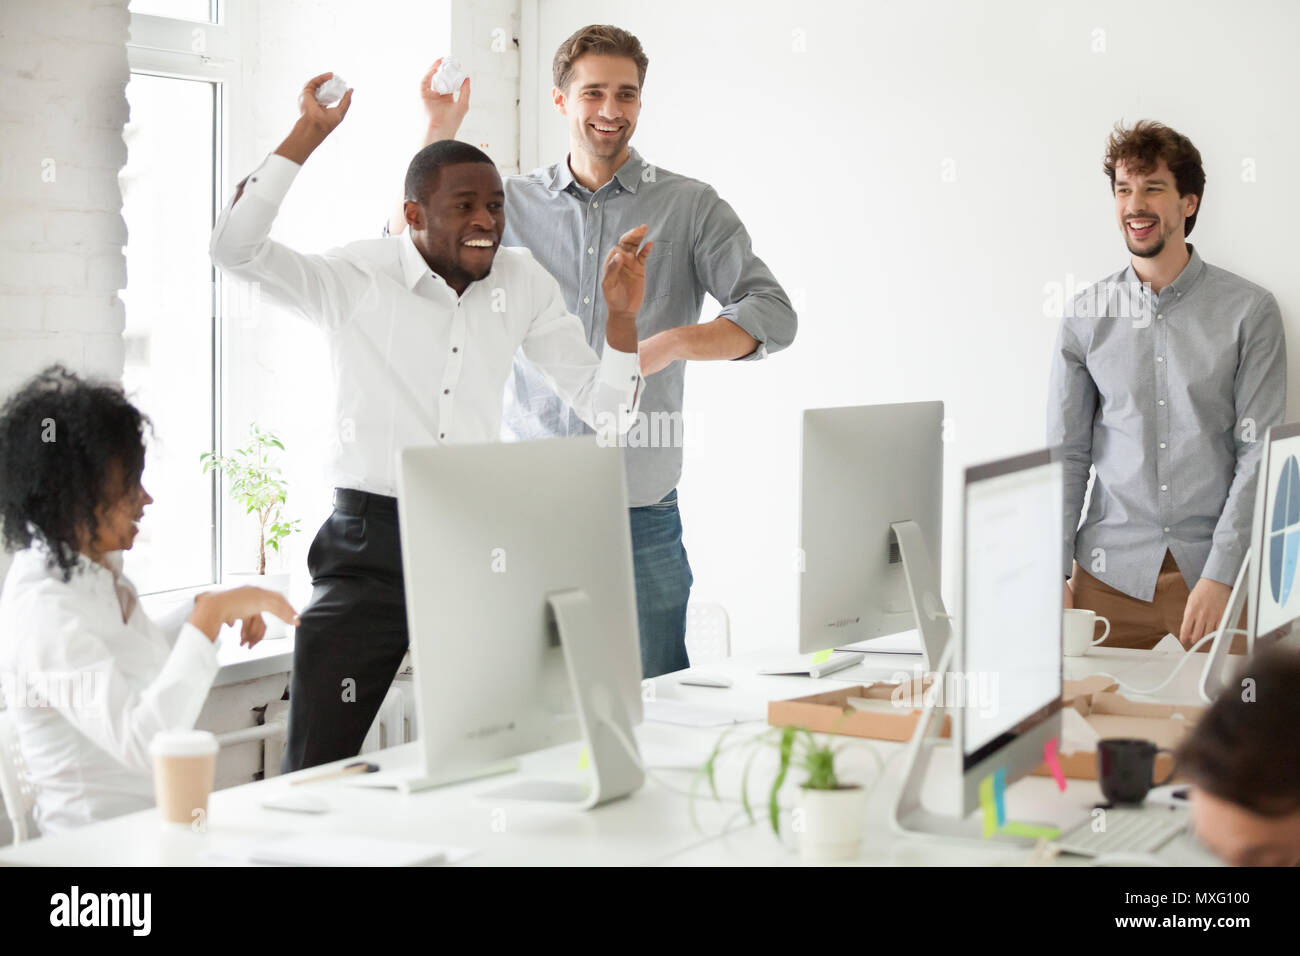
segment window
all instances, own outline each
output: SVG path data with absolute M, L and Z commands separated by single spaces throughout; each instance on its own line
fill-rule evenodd
M 208 246 L 223 178 L 223 105 L 236 61 L 227 25 L 217 24 L 217 7 L 211 0 L 133 0 L 129 58 L 131 73 L 126 92 L 131 114 L 123 133 L 128 159 L 120 175 L 126 229 L 127 288 L 120 294 L 125 306 L 125 364 L 123 384 L 129 396 L 154 422 L 142 481 L 155 500 L 147 512 L 134 548 L 125 555 L 126 571 L 143 594 L 206 586 L 219 580 L 221 507 L 216 476 L 202 474 L 199 455 L 219 445 L 221 322 Z

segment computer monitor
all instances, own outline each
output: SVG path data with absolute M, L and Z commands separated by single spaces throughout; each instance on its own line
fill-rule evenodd
M 643 781 L 632 728 L 642 720 L 640 659 L 624 460 L 619 448 L 601 447 L 594 436 L 515 443 L 409 448 L 399 454 L 399 515 L 408 620 L 423 767 L 402 789 L 416 789 L 514 768 L 516 755 L 584 737 L 591 771 L 589 781 L 523 782 L 498 796 L 561 801 L 588 807 L 631 792 Z
M 967 698 L 955 712 L 961 754 L 963 813 L 977 808 L 979 783 L 1000 769 L 1007 785 L 1043 764 L 1046 742 L 1060 736 L 1062 699 L 1063 621 L 1059 567 L 1060 519 L 1064 500 L 1062 463 L 1047 450 L 966 469 L 964 491 L 963 560 L 957 669 L 967 688 L 990 691 L 992 700 Z
M 942 521 L 943 402 L 925 402 L 805 410 L 803 416 L 801 489 L 799 651 L 805 654 L 919 628 L 930 667 L 936 665 L 950 629 L 940 593 L 937 560 L 940 554 Z
M 1293 622 L 1300 617 L 1300 590 L 1296 567 L 1300 564 L 1300 422 L 1270 427 L 1264 435 L 1256 477 L 1251 539 L 1204 666 L 1200 683 L 1201 697 L 1212 702 L 1232 680 L 1229 652 L 1244 607 L 1247 611 L 1246 635 L 1248 652 L 1254 651 L 1257 640 L 1275 640 L 1294 636 Z
M 960 608 L 955 636 L 933 678 L 939 685 L 927 703 L 909 747 L 907 771 L 894 812 L 894 825 L 906 832 L 982 838 L 983 820 L 969 816 L 980 804 L 980 786 L 992 777 L 1006 786 L 1043 764 L 1047 742 L 1060 737 L 1062 697 L 1062 612 L 1059 570 L 1060 516 L 1064 501 L 1062 465 L 1056 452 L 1045 450 L 966 469 L 963 493 L 963 542 Z M 924 807 L 920 795 L 931 753 L 946 748 L 954 758 L 944 769 L 954 782 L 948 805 L 938 811 Z M 954 717 L 951 741 L 940 739 L 936 717 L 945 713 Z

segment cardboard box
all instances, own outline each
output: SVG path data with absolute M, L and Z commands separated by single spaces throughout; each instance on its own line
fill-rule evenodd
M 814 732 L 904 742 L 911 738 L 920 716 L 924 694 L 931 684 L 928 680 L 897 683 L 880 682 L 846 687 L 809 696 L 768 703 L 768 723 L 772 726 L 797 726 Z M 1110 678 L 1095 676 L 1063 683 L 1063 704 L 1078 711 L 1096 730 L 1100 738 L 1137 738 L 1151 740 L 1161 748 L 1176 749 L 1189 729 L 1204 712 L 1204 707 L 1134 702 L 1116 693 L 1118 685 Z M 1061 767 L 1067 778 L 1097 780 L 1097 759 L 1095 751 L 1078 751 L 1059 755 Z M 1173 768 L 1172 755 L 1161 753 L 1156 758 L 1155 779 L 1164 779 Z M 853 696 L 881 702 L 877 709 L 860 710 L 847 702 Z M 950 737 L 950 718 L 945 715 L 940 735 Z M 1050 771 L 1043 764 L 1033 773 L 1050 777 Z

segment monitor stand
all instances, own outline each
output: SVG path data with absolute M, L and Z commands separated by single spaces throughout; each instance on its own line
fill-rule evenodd
M 943 656 L 951 635 L 950 616 L 946 612 L 938 584 L 938 579 L 921 529 L 914 520 L 891 523 L 890 527 L 897 540 L 911 602 L 920 637 L 925 668 L 934 669 Z
M 613 644 L 597 624 L 588 595 L 583 590 L 569 590 L 548 595 L 548 605 L 554 615 L 588 759 L 590 778 L 588 783 L 553 780 L 522 780 L 510 786 L 480 794 L 481 798 L 519 800 L 586 809 L 629 795 L 641 787 L 645 775 L 633 733 L 633 721 L 616 688 L 617 662 L 612 655 Z
M 994 844 L 1033 847 L 1037 842 L 1035 838 L 999 833 L 984 838 L 982 817 L 978 813 L 961 817 L 939 813 L 925 808 L 921 796 L 931 760 L 937 751 L 944 750 L 948 759 L 955 760 L 955 738 L 945 739 L 940 736 L 945 708 L 935 705 L 937 694 L 926 702 L 906 751 L 902 785 L 891 813 L 891 823 L 895 830 L 912 836 L 967 840 L 985 845 Z M 949 642 L 933 675 L 942 690 L 945 675 L 953 665 L 955 642 Z M 950 731 L 956 735 L 955 721 Z
M 1255 644 L 1253 628 L 1248 628 L 1244 631 L 1236 627 L 1245 604 L 1251 563 L 1254 558 L 1252 549 L 1248 547 L 1219 625 L 1219 629 L 1210 647 L 1200 681 L 1199 690 L 1201 697 L 1208 702 L 1213 702 L 1228 686 L 1228 679 L 1231 668 L 1230 650 L 1235 634 L 1245 633 L 1247 637 L 1247 659 L 1253 653 Z

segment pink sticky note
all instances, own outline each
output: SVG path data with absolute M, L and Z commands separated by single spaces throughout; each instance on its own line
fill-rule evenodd
M 1066 791 L 1066 779 L 1058 759 L 1058 739 L 1054 737 L 1047 741 L 1044 746 L 1044 760 L 1056 781 L 1060 791 Z

